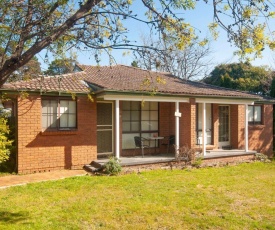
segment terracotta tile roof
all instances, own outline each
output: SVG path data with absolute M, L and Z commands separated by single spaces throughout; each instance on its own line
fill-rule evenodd
M 144 92 L 151 91 L 154 89 L 159 93 L 172 95 L 195 96 L 233 97 L 242 98 L 260 98 L 262 97 L 250 93 L 209 85 L 202 83 L 182 80 L 173 76 L 169 73 L 165 73 L 150 71 L 128 66 L 121 65 L 111 66 L 98 66 L 78 65 L 83 71 L 55 77 L 46 77 L 43 79 L 38 79 L 25 82 L 18 82 L 5 84 L 2 89 L 19 90 L 28 90 L 33 91 L 42 89 L 45 92 L 68 92 L 85 93 L 90 91 L 89 86 L 100 90 L 126 92 Z
M 257 98 L 258 96 L 250 93 L 233 90 L 197 82 L 181 80 L 168 73 L 163 73 L 139 69 L 139 68 L 132 67 L 120 65 L 112 66 L 105 66 L 101 67 L 81 65 L 81 68 L 86 72 L 87 76 L 86 81 L 93 83 L 107 90 L 122 91 L 129 91 L 134 92 L 149 91 L 156 87 L 157 92 L 167 94 L 186 95 L 217 96 L 234 97 Z M 145 84 L 147 78 L 149 85 Z M 161 83 L 164 79 L 165 83 Z
M 87 85 L 84 80 L 86 75 L 85 72 L 79 72 L 77 73 L 73 73 L 64 75 L 56 76 L 52 76 L 39 78 L 28 81 L 21 81 L 9 83 L 4 84 L 2 88 L 2 89 L 23 91 L 38 91 L 42 90 L 44 92 L 68 92 L 83 93 L 88 92 L 90 91 L 88 86 Z

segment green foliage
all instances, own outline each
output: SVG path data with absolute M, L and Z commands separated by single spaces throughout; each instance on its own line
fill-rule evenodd
M 1 108 L 0 111 L 0 172 L 6 172 L 10 173 L 15 172 L 16 168 L 16 141 L 15 129 L 16 131 L 15 118 L 12 114 L 13 114 L 12 111 L 7 109 Z M 11 100 L 7 98 L 5 94 L 3 94 L 1 98 L 2 98 L 2 102 Z
M 231 64 L 223 64 L 216 66 L 210 74 L 210 76 L 204 79 L 204 82 L 210 84 L 227 88 L 230 88 L 238 90 L 247 91 L 255 93 L 264 95 L 268 95 L 270 90 L 270 84 L 272 80 L 274 73 L 270 70 L 264 67 L 255 67 L 248 63 L 233 63 Z
M 45 49 L 57 56 L 61 56 L 73 47 L 79 50 L 89 50 L 96 61 L 100 61 L 100 54 L 104 51 L 110 52 L 113 48 L 137 50 L 141 48 L 133 40 L 128 38 L 128 33 L 133 25 L 133 21 L 141 26 L 148 26 L 151 32 L 157 36 L 173 41 L 174 47 L 183 50 L 198 37 L 195 33 L 200 32 L 180 15 L 185 15 L 185 11 L 196 9 L 196 0 L 175 0 L 167 1 L 159 0 L 141 1 L 139 6 L 132 4 L 132 0 L 95 1 L 91 0 L 84 1 L 64 0 L 34 0 L 30 1 L 24 0 L 18 1 L 0 0 L 0 86 L 7 80 L 12 73 L 28 63 L 35 55 Z M 249 55 L 260 56 L 265 47 L 275 50 L 274 32 L 273 28 L 268 26 L 268 20 L 273 18 L 275 14 L 273 1 L 262 0 L 234 1 L 225 1 L 213 0 L 213 22 L 208 26 L 215 39 L 219 34 L 218 28 L 220 27 L 228 33 L 228 41 L 235 45 L 238 49 L 237 53 L 242 56 Z M 178 15 L 179 10 L 184 11 Z M 141 12 L 145 12 L 145 16 Z
M 199 168 L 202 164 L 203 162 L 203 158 L 201 157 L 196 157 L 192 162 L 192 166 L 195 167 Z
M 10 132 L 9 126 L 7 124 L 7 118 L 3 117 L 0 117 L 0 164 L 6 162 L 9 158 L 11 152 L 10 151 L 11 146 L 12 148 L 12 143 L 13 141 L 8 139 L 8 136 Z
M 255 160 L 263 162 L 270 162 L 270 161 L 267 156 L 268 155 L 266 155 L 262 153 L 256 153 L 255 156 Z
M 8 80 L 9 82 L 20 81 L 20 80 L 27 81 L 33 79 L 38 78 L 42 73 L 40 65 L 41 65 L 37 58 L 35 57 L 33 57 L 28 63 L 18 69 L 12 74 L 10 76 Z
M 139 66 L 138 67 L 138 62 L 134 60 L 133 62 L 132 60 L 131 66 L 136 67 L 138 68 Z
M 118 159 L 115 157 L 111 157 L 108 162 L 104 164 L 104 169 L 106 173 L 111 175 L 115 175 L 119 174 L 122 170 L 122 168 L 120 164 Z
M 271 85 L 270 94 L 271 97 L 275 97 L 275 78 L 273 78 L 272 81 Z
M 54 75 L 58 75 L 63 74 L 72 73 L 74 69 L 76 61 L 68 58 L 64 58 L 62 59 L 56 59 L 50 63 L 50 64 L 47 71 L 44 71 L 44 74 L 53 76 Z
M 146 16 L 138 16 L 132 7 L 132 0 L 100 1 L 94 1 L 90 0 L 77 2 L 73 0 L 32 0 L 31 2 L 24 0 L 19 2 L 7 0 L 1 0 L 0 5 L 0 87 L 11 73 L 28 63 L 34 56 L 44 49 L 48 49 L 45 58 L 49 53 L 56 57 L 64 57 L 64 54 L 73 47 L 79 50 L 85 50 L 90 51 L 89 55 L 93 55 L 96 61 L 100 62 L 100 54 L 104 51 L 110 53 L 112 48 L 125 49 L 137 49 L 138 45 L 131 41 L 128 37 L 129 23 L 125 23 L 127 19 L 146 25 L 160 35 L 173 37 L 175 43 L 178 47 L 183 48 L 194 38 L 194 30 L 192 26 L 176 16 L 172 10 L 193 8 L 195 0 L 185 1 L 172 0 L 168 5 L 162 1 L 142 1 L 141 4 Z M 63 66 L 57 70 L 58 74 L 64 70 Z M 154 8 L 156 3 L 159 8 Z M 48 74 L 56 74 L 54 71 Z

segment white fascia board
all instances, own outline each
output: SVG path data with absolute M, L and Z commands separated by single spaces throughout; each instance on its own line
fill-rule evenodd
M 105 100 L 113 100 L 130 101 L 146 101 L 163 102 L 185 102 L 189 103 L 189 98 L 170 97 L 158 96 L 153 96 L 129 95 L 104 95 L 103 98 Z
M 254 104 L 254 100 L 250 99 L 222 99 L 216 98 L 218 99 L 212 98 L 213 99 L 207 98 L 196 98 L 196 103 L 202 103 L 219 104 L 245 104 L 252 105 Z

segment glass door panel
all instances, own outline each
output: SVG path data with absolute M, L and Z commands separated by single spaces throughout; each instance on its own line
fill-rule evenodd
M 97 103 L 97 152 L 100 153 L 113 153 L 113 104 L 111 103 L 99 103 L 101 102 Z M 125 128 L 127 127 L 122 127 Z
M 230 144 L 230 133 L 229 116 L 229 106 L 219 106 L 219 147 L 225 146 Z
M 206 135 L 206 143 L 207 145 L 211 145 L 212 143 L 212 108 L 211 104 L 207 103 L 205 106 L 206 112 L 206 122 L 205 126 L 206 130 L 205 129 Z M 197 121 L 197 144 L 202 144 L 202 104 L 200 103 L 199 102 L 198 107 L 197 116 L 198 114 Z

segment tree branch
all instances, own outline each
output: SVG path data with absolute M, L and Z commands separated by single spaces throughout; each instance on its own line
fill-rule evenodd
M 88 12 L 101 1 L 99 0 L 88 0 L 76 11 L 77 12 L 64 22 L 59 28 L 53 30 L 52 34 L 46 37 L 42 40 L 37 43 L 36 43 L 25 52 L 21 57 L 19 56 L 14 56 L 5 61 L 4 65 L 0 71 L 0 85 L 3 85 L 5 81 L 6 81 L 10 74 L 18 68 L 24 65 L 29 61 L 30 61 L 33 56 L 38 53 L 46 47 L 50 45 L 52 42 L 56 40 L 69 29 L 74 26 L 74 25 L 82 16 L 82 15 L 87 13 Z

